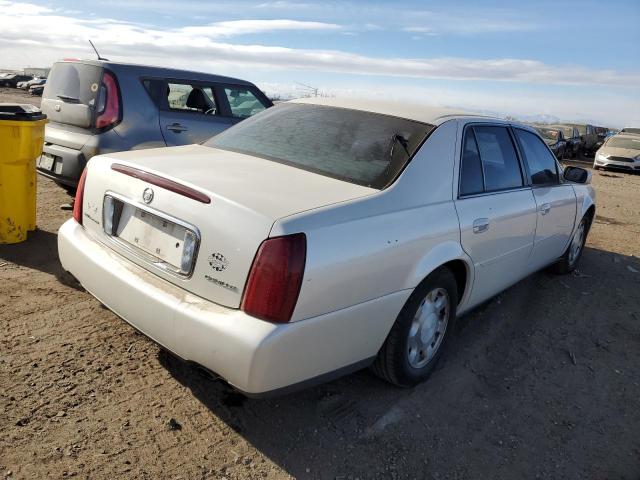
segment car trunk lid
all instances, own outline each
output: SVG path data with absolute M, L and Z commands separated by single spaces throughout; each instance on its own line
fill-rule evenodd
M 256 252 L 262 241 L 269 237 L 273 223 L 280 218 L 304 211 L 371 194 L 378 190 L 334 179 L 260 158 L 198 145 L 120 153 L 97 157 L 91 161 L 84 197 L 84 225 L 93 234 L 134 263 L 187 290 L 219 304 L 233 308 L 239 307 L 245 283 Z M 109 236 L 104 227 L 112 228 L 104 218 L 105 195 L 123 204 L 118 227 Z M 188 241 L 189 232 L 198 237 L 196 260 L 181 272 L 177 271 Z

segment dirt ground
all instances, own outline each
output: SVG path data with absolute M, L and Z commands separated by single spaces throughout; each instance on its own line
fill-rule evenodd
M 57 257 L 56 230 L 72 213 L 58 208 L 71 198 L 51 181 L 39 179 L 38 228 L 24 244 L 0 247 L 0 478 L 81 478 L 102 479 L 299 478 L 326 479 L 405 478 L 462 479 L 494 478 L 591 479 L 640 479 L 640 175 L 594 171 L 593 183 L 598 193 L 598 212 L 578 274 L 558 277 L 543 271 L 526 279 L 460 320 L 449 348 L 429 382 L 410 390 L 393 388 L 365 371 L 291 395 L 269 400 L 244 399 L 223 384 L 203 378 L 195 370 L 168 355 L 101 305 L 62 271 Z
M 25 103 L 34 105 L 40 107 L 41 101 L 41 97 L 31 95 L 27 92 L 19 89 L 8 88 L 4 87 L 0 87 L 0 103 Z

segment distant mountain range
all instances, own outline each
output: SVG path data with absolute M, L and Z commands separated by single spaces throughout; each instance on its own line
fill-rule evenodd
M 473 110 L 477 114 L 513 120 L 525 123 L 540 124 L 564 124 L 568 123 L 577 124 L 590 124 L 596 126 L 606 126 L 601 124 L 601 122 L 592 119 L 582 118 L 562 119 L 554 115 L 546 114 L 520 115 L 516 115 L 503 112 L 484 110 Z M 465 108 L 460 106 L 451 106 L 454 108 Z

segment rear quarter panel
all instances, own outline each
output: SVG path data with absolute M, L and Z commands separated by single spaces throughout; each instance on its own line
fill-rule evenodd
M 122 110 L 122 120 L 113 130 L 118 135 L 117 139 L 105 138 L 99 146 L 100 153 L 137 149 L 161 147 L 165 146 L 164 138 L 161 133 L 158 112 L 158 107 L 151 98 L 144 87 L 142 82 L 145 77 L 145 68 L 121 67 L 113 64 L 106 68 L 110 70 L 116 75 L 120 91 Z M 114 145 L 115 141 L 120 143 Z
M 452 197 L 453 172 L 457 123 L 451 121 L 443 124 L 434 131 L 402 174 L 392 186 L 371 196 L 284 218 L 274 224 L 271 236 L 302 232 L 307 235 L 307 260 L 303 284 L 293 320 L 301 320 L 356 305 L 400 291 L 406 291 L 408 295 L 431 271 L 450 260 L 461 259 L 470 264 L 460 245 L 459 224 Z M 400 308 L 387 322 L 384 327 L 389 330 Z

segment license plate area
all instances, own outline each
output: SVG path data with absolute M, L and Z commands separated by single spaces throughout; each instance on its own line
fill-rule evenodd
M 104 196 L 103 211 L 103 229 L 110 239 L 143 260 L 164 271 L 184 277 L 188 277 L 192 274 L 199 244 L 199 235 L 197 229 L 175 218 L 136 203 L 130 202 L 113 194 L 108 194 Z
M 40 157 L 38 161 L 38 167 L 41 169 L 51 171 L 54 167 L 56 159 L 56 156 L 45 152 L 43 152 Z

